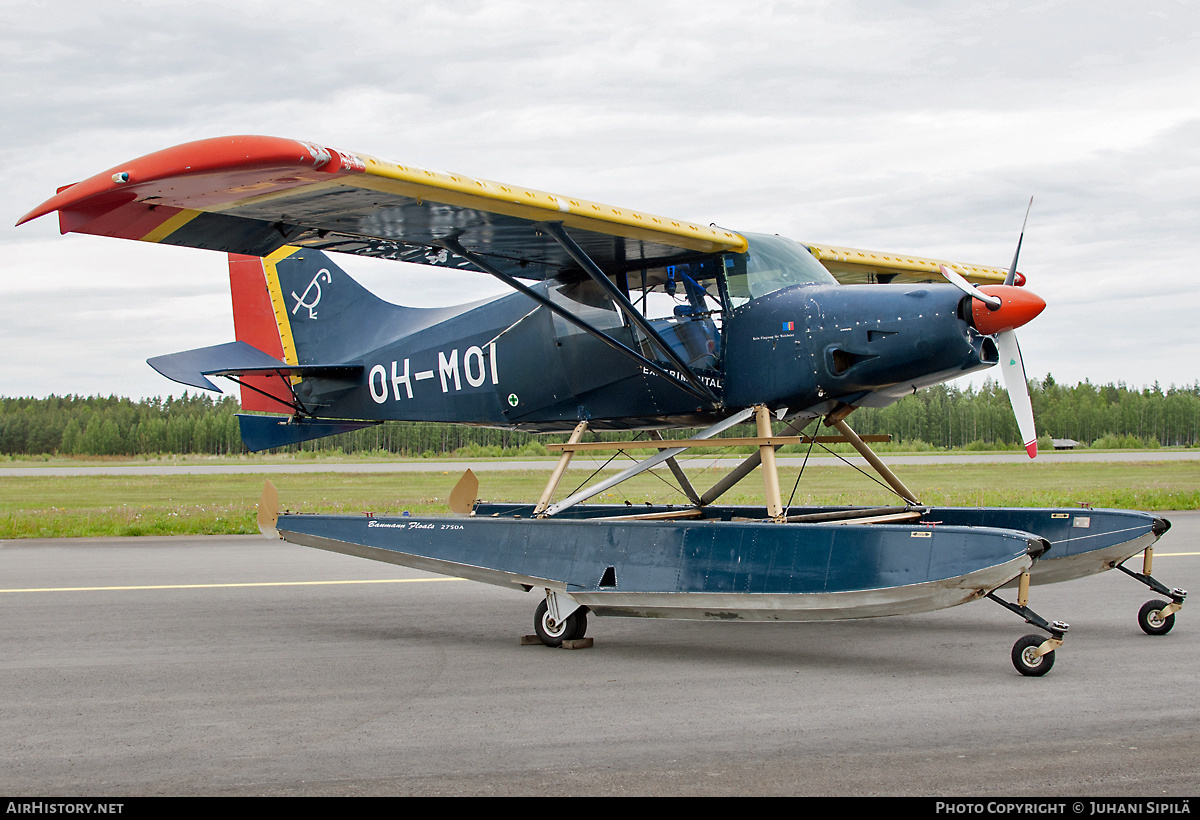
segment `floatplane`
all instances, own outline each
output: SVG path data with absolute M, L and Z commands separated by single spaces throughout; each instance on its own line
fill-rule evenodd
M 1186 594 L 1151 577 L 1152 546 L 1170 525 L 1154 515 L 1116 510 L 925 507 L 846 422 L 857 407 L 884 407 L 921 388 L 999 364 L 1029 457 L 1037 455 L 1034 420 L 1016 332 L 1045 308 L 1013 264 L 1007 270 L 907 255 L 863 251 L 707 226 L 458 174 L 431 171 L 301 141 L 267 137 L 226 137 L 189 143 L 135 159 L 63 189 L 17 223 L 58 211 L 62 230 L 227 252 L 237 341 L 148 360 L 160 373 L 183 384 L 216 390 L 213 375 L 238 383 L 246 415 L 239 416 L 243 441 L 253 451 L 283 446 L 393 420 L 438 421 L 570 434 L 537 503 L 481 503 L 470 470 L 451 494 L 449 516 L 280 514 L 275 489 L 268 485 L 259 506 L 260 529 L 285 541 L 543 594 L 533 618 L 537 640 L 551 647 L 586 644 L 587 615 L 759 621 L 817 621 L 918 613 L 990 598 L 1045 633 L 1025 635 L 1011 648 L 1014 667 L 1025 676 L 1046 674 L 1069 627 L 1029 609 L 1030 583 L 1062 581 L 1117 567 L 1171 599 L 1148 602 L 1138 619 L 1152 635 L 1169 631 Z M 775 454 L 782 445 L 849 442 L 899 497 L 893 507 L 799 508 L 783 503 Z M 337 266 L 326 252 L 382 258 L 487 273 L 512 288 L 506 295 L 449 308 L 406 308 L 375 297 Z M 661 464 L 675 476 L 688 504 L 632 506 L 583 502 Z M 556 501 L 558 486 L 576 452 L 634 449 L 656 453 Z M 706 491 L 694 487 L 677 460 L 683 452 L 716 444 L 756 449 Z M 729 488 L 758 471 L 765 504 L 753 507 L 718 504 Z M 589 432 L 637 431 L 632 441 L 586 441 Z M 731 438 L 722 433 L 752 423 L 756 435 Z M 1138 552 L 1145 555 L 1141 573 L 1123 567 Z M 700 430 L 683 438 L 665 437 L 677 429 Z

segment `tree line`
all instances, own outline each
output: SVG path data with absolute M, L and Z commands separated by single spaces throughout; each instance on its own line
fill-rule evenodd
M 1099 386 L 1084 381 L 1072 386 L 1060 385 L 1049 374 L 1043 379 L 1030 381 L 1030 395 L 1040 438 L 1071 439 L 1086 445 L 1108 448 L 1125 447 L 1194 446 L 1200 438 L 1200 380 L 1189 387 L 1171 387 L 1164 391 L 1157 382 L 1152 387 L 1133 389 L 1122 383 Z M 858 433 L 887 433 L 900 442 L 923 442 L 935 448 L 970 447 L 974 445 L 1019 445 L 1020 436 L 1006 391 L 999 383 L 989 380 L 977 390 L 940 384 L 912 395 L 886 408 L 857 410 L 848 420 Z
M 204 394 L 185 394 L 180 397 L 155 398 L 138 401 L 117 397 L 51 396 L 47 398 L 0 398 L 0 453 L 7 455 L 117 456 L 167 454 L 239 454 L 245 452 L 235 416 L 241 408 L 230 395 L 216 401 Z M 1200 438 L 1200 380 L 1189 387 L 1131 389 L 1122 383 L 1099 386 L 1086 381 L 1071 386 L 1061 385 L 1049 376 L 1029 383 L 1038 432 L 1045 438 L 1072 439 L 1085 445 L 1107 447 L 1195 446 Z M 881 409 L 861 408 L 848 419 L 859 434 L 890 434 L 899 445 L 938 448 L 999 448 L 1019 446 L 1020 438 L 1005 390 L 989 380 L 979 388 L 940 384 Z M 470 456 L 543 455 L 545 442 L 565 439 L 507 430 L 434 423 L 393 422 L 282 449 L 286 450 L 388 453 L 404 457 L 436 456 L 455 453 Z M 753 436 L 752 425 L 729 429 L 727 436 Z

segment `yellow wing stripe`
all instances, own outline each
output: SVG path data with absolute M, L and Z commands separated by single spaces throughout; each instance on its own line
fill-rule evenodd
M 939 265 L 945 265 L 976 284 L 1003 283 L 1008 270 L 994 267 L 967 264 L 900 254 L 872 251 L 818 244 L 805 243 L 819 261 L 835 275 L 839 272 L 859 274 L 879 273 L 890 274 L 927 274 L 940 279 Z
M 365 173 L 340 175 L 334 180 L 306 184 L 230 200 L 207 208 L 214 212 L 229 212 L 274 200 L 341 188 L 358 188 L 395 196 L 471 209 L 534 221 L 559 220 L 569 227 L 702 252 L 746 252 L 747 240 L 735 232 L 594 202 L 461 175 L 428 170 L 359 155 L 365 166 Z
M 744 252 L 748 246 L 745 238 L 734 232 L 583 200 L 471 177 L 421 169 L 362 155 L 366 170 L 364 175 L 345 178 L 345 183 L 372 190 L 536 221 L 555 220 L 569 226 L 609 235 L 660 243 L 665 245 L 704 252 Z
M 173 233 L 200 215 L 204 211 L 187 209 L 183 209 L 178 213 L 164 221 L 154 229 L 142 237 L 140 241 L 161 242 Z

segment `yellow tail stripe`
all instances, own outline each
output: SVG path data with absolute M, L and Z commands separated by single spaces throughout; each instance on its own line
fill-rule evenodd
M 278 276 L 276 264 L 301 249 L 294 246 L 283 246 L 261 260 L 282 346 L 285 362 L 295 365 L 299 363 L 294 340 L 290 325 L 290 320 Z M 292 384 L 300 383 L 300 376 L 291 376 Z

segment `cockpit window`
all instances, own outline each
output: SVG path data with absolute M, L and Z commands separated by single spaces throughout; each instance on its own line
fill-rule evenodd
M 811 284 L 838 284 L 832 275 L 801 244 L 775 235 L 741 234 L 748 240 L 748 252 L 705 255 L 685 262 L 626 272 L 613 280 L 676 356 L 697 371 L 719 371 L 722 366 L 722 332 L 724 312 L 787 287 Z M 602 329 L 611 329 L 623 321 L 608 297 L 586 279 L 550 292 L 551 299 L 575 302 L 569 308 Z M 635 328 L 630 329 L 634 343 L 648 359 L 667 363 L 657 345 Z M 564 321 L 555 317 L 555 329 L 560 336 L 572 332 Z
M 777 236 L 743 233 L 749 244 L 747 252 L 740 254 L 728 254 L 724 256 L 726 290 L 731 308 L 736 308 L 752 300 L 791 286 L 810 284 L 836 284 L 836 280 L 812 255 L 807 248 L 792 240 Z
M 629 297 L 634 307 L 680 359 L 697 371 L 715 371 L 720 369 L 721 351 L 721 315 L 723 307 L 720 294 L 719 278 L 723 270 L 722 256 L 714 255 L 687 262 L 629 272 L 626 277 Z M 653 360 L 668 363 L 657 346 L 637 330 L 634 335 L 643 355 Z

